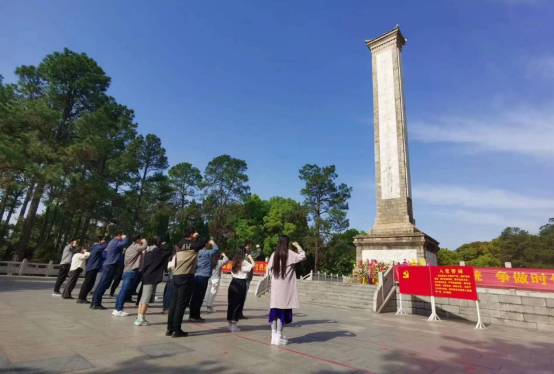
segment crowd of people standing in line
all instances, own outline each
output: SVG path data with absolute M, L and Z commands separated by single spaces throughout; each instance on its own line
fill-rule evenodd
M 205 322 L 201 315 L 201 308 L 205 300 L 208 314 L 214 312 L 213 303 L 220 287 L 222 268 L 230 261 L 224 253 L 220 254 L 217 244 L 212 240 L 200 237 L 194 227 L 187 227 L 183 238 L 173 248 L 169 247 L 161 237 L 155 235 L 150 244 L 138 233 L 129 239 L 121 230 L 110 242 L 101 236 L 88 252 L 74 240 L 64 248 L 53 295 L 72 300 L 72 293 L 82 272 L 87 271 L 76 302 L 80 304 L 89 304 L 92 310 L 106 310 L 101 301 L 109 288 L 111 297 L 115 297 L 115 290 L 123 280 L 112 314 L 115 318 L 130 316 L 124 309 L 124 304 L 132 301 L 132 295 L 141 283 L 136 302 L 139 311 L 134 325 L 145 326 L 151 325 L 145 318 L 149 305 L 153 301 L 157 286 L 163 281 L 164 272 L 168 271 L 168 280 L 165 287 L 162 313 L 167 314 L 167 330 L 165 335 L 177 338 L 189 335 L 182 328 L 182 322 L 187 306 L 189 310 L 189 322 Z M 277 247 L 268 262 L 267 273 L 271 282 L 271 301 L 268 321 L 272 327 L 272 345 L 283 345 L 288 343 L 282 332 L 285 325 L 292 322 L 292 310 L 300 307 L 297 293 L 295 264 L 306 259 L 305 251 L 295 242 L 291 244 L 297 251 L 290 250 L 291 245 L 289 236 L 280 235 Z M 232 332 L 241 331 L 237 324 L 242 319 L 249 319 L 242 313 L 256 264 L 254 259 L 259 253 L 259 244 L 253 256 L 252 240 L 246 240 L 243 247 L 237 249 L 231 267 L 232 280 L 228 288 L 227 331 Z M 69 275 L 68 281 L 62 294 L 59 289 Z M 92 302 L 86 299 L 92 293 Z

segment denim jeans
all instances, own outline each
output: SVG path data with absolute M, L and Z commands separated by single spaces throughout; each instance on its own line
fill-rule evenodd
M 102 298 L 104 294 L 109 287 L 113 280 L 117 269 L 117 265 L 113 264 L 103 266 L 101 278 L 99 283 L 94 293 L 92 301 L 92 306 L 100 306 L 102 302 Z
M 195 319 L 201 318 L 201 307 L 207 290 L 208 282 L 210 277 L 200 276 L 194 276 L 194 285 L 193 292 L 190 304 L 190 312 L 189 317 Z
M 173 273 L 169 273 L 168 275 L 167 286 L 166 293 L 165 291 L 163 302 L 163 308 L 165 309 L 169 309 L 171 303 L 173 292 Z
M 117 298 L 116 303 L 115 309 L 118 311 L 124 310 L 123 309 L 127 293 L 130 295 L 134 282 L 135 277 L 139 269 L 132 270 L 124 271 L 122 276 L 123 282 L 122 286 Z

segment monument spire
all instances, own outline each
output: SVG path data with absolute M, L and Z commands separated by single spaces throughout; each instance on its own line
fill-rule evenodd
M 413 213 L 407 129 L 402 64 L 402 49 L 407 41 L 397 25 L 394 29 L 376 38 L 365 41 L 372 54 L 373 93 L 375 146 L 376 215 L 375 224 L 369 231 L 369 236 L 358 236 L 355 242 L 359 250 L 357 256 L 374 259 L 400 261 L 404 259 L 433 259 L 436 264 L 436 253 L 438 249 L 438 242 L 424 234 L 416 228 Z M 392 244 L 400 258 L 388 251 Z

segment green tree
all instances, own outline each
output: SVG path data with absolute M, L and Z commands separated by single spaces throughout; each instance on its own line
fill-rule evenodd
M 196 195 L 199 187 L 202 181 L 202 176 L 199 169 L 192 166 L 192 164 L 183 162 L 175 165 L 168 170 L 170 184 L 173 189 L 175 194 L 172 200 L 179 209 L 184 209 Z
M 215 238 L 216 242 L 220 243 L 224 237 L 229 237 L 229 234 L 233 231 L 236 220 L 236 212 L 231 207 L 236 205 L 249 196 L 248 176 L 246 175 L 247 165 L 245 161 L 233 158 L 227 155 L 223 155 L 215 158 L 209 162 L 204 173 L 204 179 L 202 185 L 205 189 L 208 201 L 206 206 L 211 212 L 210 231 Z
M 62 52 L 56 52 L 47 56 L 37 68 L 30 66 L 22 66 L 16 69 L 16 74 L 19 78 L 17 92 L 21 98 L 18 110 L 21 114 L 20 129 L 27 139 L 24 155 L 29 165 L 37 165 L 30 170 L 36 183 L 27 216 L 22 229 L 19 244 L 20 258 L 24 255 L 30 240 L 40 202 L 47 184 L 56 184 L 64 172 L 73 163 L 68 151 L 69 147 L 75 140 L 75 123 L 84 115 L 93 111 L 105 101 L 105 92 L 109 86 L 110 80 L 96 62 L 83 53 L 79 54 L 66 49 Z
M 318 272 L 319 250 L 325 239 L 328 239 L 331 233 L 345 230 L 349 225 L 348 219 L 346 219 L 346 212 L 348 209 L 348 200 L 351 196 L 352 188 L 343 183 L 336 185 L 335 180 L 338 176 L 335 171 L 335 166 L 333 165 L 322 168 L 316 165 L 307 164 L 300 171 L 300 179 L 306 182 L 305 187 L 301 190 L 301 194 L 305 197 L 304 204 L 308 211 L 310 219 L 313 223 L 314 237 L 314 270 Z
M 161 142 L 160 138 L 153 134 L 148 134 L 145 138 L 141 135 L 134 140 L 133 149 L 136 149 L 136 156 L 139 166 L 140 179 L 138 183 L 138 193 L 131 223 L 131 228 L 136 230 L 136 224 L 139 217 L 142 199 L 143 199 L 144 191 L 150 181 L 148 178 L 151 173 L 155 173 L 163 171 L 168 168 L 168 163 L 165 149 L 161 146 Z
M 356 259 L 356 248 L 354 244 L 354 236 L 362 234 L 357 229 L 350 229 L 340 233 L 334 233 L 326 245 L 320 260 L 321 262 L 320 270 L 332 274 L 351 275 Z

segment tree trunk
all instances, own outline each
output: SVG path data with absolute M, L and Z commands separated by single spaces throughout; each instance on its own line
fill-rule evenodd
M 62 238 L 63 231 L 66 218 L 67 217 L 63 216 L 58 232 L 58 235 L 55 244 L 55 248 L 59 248 L 60 242 Z
M 22 193 L 23 193 L 23 190 L 19 190 L 16 194 L 13 199 L 13 203 L 11 204 L 9 208 L 8 213 L 6 220 L 6 222 L 9 226 L 9 223 L 14 212 L 18 203 Z
M 49 242 L 52 235 L 52 230 L 55 223 L 57 219 L 58 210 L 59 206 L 60 199 L 58 197 L 54 210 L 53 217 L 50 221 L 50 224 L 47 231 L 47 235 L 45 241 L 47 243 Z
M 37 185 L 32 197 L 31 203 L 27 217 L 25 220 L 22 232 L 20 238 L 18 249 L 19 258 L 21 259 L 25 258 L 25 253 L 30 241 L 33 227 L 35 223 L 37 211 L 44 191 L 45 186 L 45 182 L 41 181 Z
M 33 192 L 35 185 L 34 181 L 32 181 L 29 186 L 23 203 L 19 212 L 19 215 L 17 223 L 19 225 L 23 220 L 24 219 L 27 208 L 28 205 L 33 195 Z
M 82 219 L 82 215 L 79 215 L 78 222 L 77 220 L 77 225 L 76 225 L 74 233 L 71 239 L 73 240 L 77 240 L 77 239 L 81 225 Z
M 6 208 L 9 195 L 10 191 L 10 187 L 8 187 L 7 189 L 6 187 L 4 194 L 0 203 L 0 222 L 2 222 L 2 219 Z
M 149 168 L 149 164 L 148 160 L 145 164 L 145 166 L 140 186 L 138 199 L 137 200 L 137 204 L 133 216 L 131 224 L 132 230 L 135 230 L 136 221 L 138 220 L 139 210 L 140 212 L 140 206 L 142 198 L 144 185 Z
M 48 225 L 48 220 L 50 213 L 50 205 L 51 201 L 48 201 L 46 211 L 44 215 L 44 220 L 42 225 L 41 232 L 39 237 L 38 246 L 40 246 L 43 244 L 44 236 L 46 232 L 46 228 Z
M 60 252 L 68 241 L 68 237 L 71 230 L 72 222 L 73 222 L 74 214 L 72 214 L 68 222 L 67 228 L 65 230 L 63 235 L 63 239 L 60 247 L 58 247 L 60 251 Z

